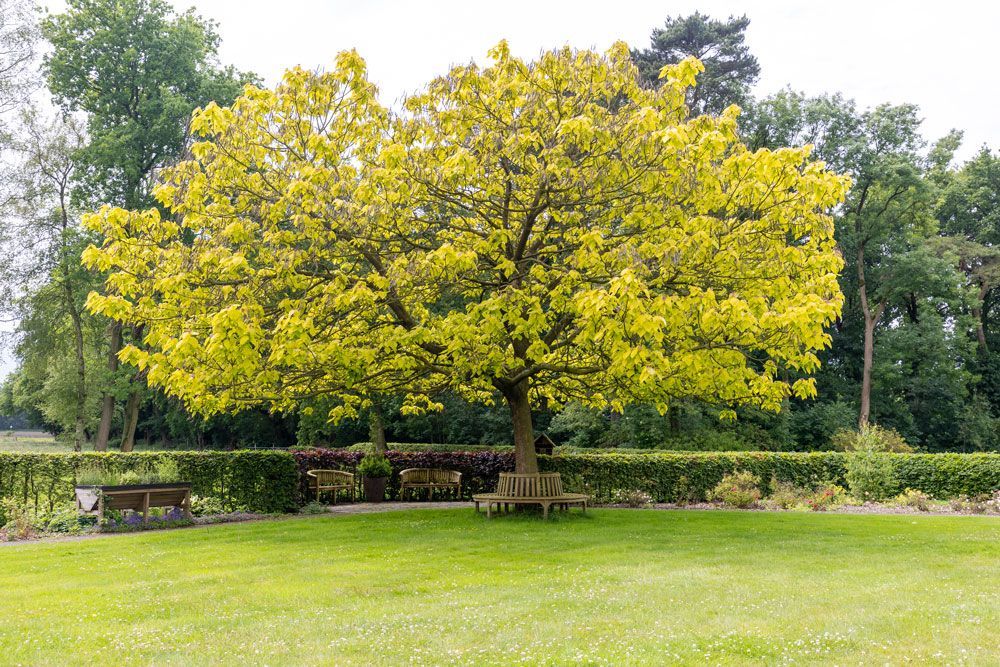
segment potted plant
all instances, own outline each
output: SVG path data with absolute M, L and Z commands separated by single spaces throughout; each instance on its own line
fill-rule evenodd
M 364 456 L 357 468 L 358 474 L 362 475 L 366 502 L 380 502 L 384 500 L 387 482 L 392 470 L 390 462 L 385 456 L 377 454 L 369 454 Z

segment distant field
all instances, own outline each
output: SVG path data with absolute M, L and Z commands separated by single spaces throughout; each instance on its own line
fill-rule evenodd
M 15 431 L 0 432 L 0 451 L 22 451 L 45 452 L 57 452 L 72 451 L 72 447 L 65 443 L 58 443 L 52 434 L 38 431 Z
M 50 453 L 73 452 L 72 444 L 65 441 L 58 440 L 51 434 L 38 431 L 1 431 L 0 436 L 0 452 L 27 452 Z M 136 443 L 135 451 L 168 451 L 197 450 L 197 446 L 190 444 L 178 443 L 171 446 L 165 446 L 160 443 L 149 443 L 140 441 Z M 112 439 L 109 449 L 114 452 L 119 449 L 118 439 Z M 84 445 L 83 451 L 93 451 L 93 443 Z M 255 447 L 247 446 L 247 448 L 254 449 Z
M 57 440 L 52 434 L 36 431 L 9 431 L 0 433 L 0 451 L 52 453 L 67 452 L 73 451 L 71 443 Z M 157 450 L 162 448 L 155 445 L 137 442 L 136 449 L 142 451 Z M 118 449 L 117 443 L 112 441 L 111 446 L 112 450 Z M 93 449 L 92 444 L 84 447 L 85 452 Z

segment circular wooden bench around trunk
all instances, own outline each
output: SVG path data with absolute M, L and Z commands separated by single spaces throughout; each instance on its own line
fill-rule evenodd
M 585 513 L 588 497 L 584 494 L 563 493 L 560 473 L 509 473 L 501 472 L 495 493 L 477 494 L 473 496 L 477 513 L 481 503 L 485 503 L 487 518 L 491 517 L 493 504 L 497 506 L 498 512 L 501 508 L 508 509 L 512 506 L 530 504 L 540 505 L 543 510 L 543 517 L 547 518 L 549 509 L 553 505 L 567 511 L 570 504 L 580 505 Z

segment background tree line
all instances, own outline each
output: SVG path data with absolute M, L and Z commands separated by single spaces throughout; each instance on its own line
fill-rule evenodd
M 131 449 L 137 440 L 179 446 L 350 444 L 371 436 L 390 440 L 507 444 L 511 438 L 505 408 L 482 406 L 444 395 L 444 412 L 402 417 L 391 398 L 361 418 L 334 426 L 326 422 L 327 407 L 318 399 L 297 414 L 281 416 L 254 411 L 203 421 L 146 384 L 141 372 L 117 361 L 122 342 L 141 341 L 143 332 L 89 313 L 83 306 L 89 291 L 104 289 L 103 276 L 80 267 L 79 252 L 96 239 L 79 226 L 80 212 L 108 204 L 130 208 L 151 207 L 150 187 L 160 169 L 177 161 L 188 148 L 188 120 L 193 110 L 212 101 L 228 105 L 255 76 L 218 63 L 216 27 L 190 10 L 179 14 L 161 0 L 70 0 L 64 12 L 35 19 L 34 8 L 24 0 L 0 0 L 0 131 L 5 169 L 0 226 L 0 295 L 6 316 L 18 324 L 13 338 L 19 367 L 0 389 L 0 414 L 18 415 L 63 435 L 78 447 Z M 790 88 L 760 99 L 752 94 L 761 67 L 745 42 L 746 16 L 719 20 L 697 14 L 673 18 L 652 32 L 650 46 L 632 53 L 645 84 L 655 87 L 660 67 L 695 54 L 706 68 L 688 102 L 695 113 L 718 113 L 733 103 L 742 107 L 741 132 L 752 149 L 812 143 L 816 156 L 853 179 L 854 187 L 836 216 L 836 236 L 846 264 L 840 279 L 847 300 L 817 380 L 818 400 L 790 400 L 780 415 L 742 409 L 736 422 L 719 422 L 717 407 L 690 402 L 673 405 L 665 416 L 646 405 L 631 405 L 621 414 L 596 412 L 576 405 L 536 412 L 536 426 L 562 442 L 582 446 L 663 447 L 709 449 L 823 449 L 836 431 L 872 422 L 897 430 L 909 443 L 932 450 L 1000 449 L 1000 303 L 1000 250 L 1000 158 L 986 147 L 964 165 L 953 164 L 962 136 L 957 131 L 928 144 L 921 134 L 919 108 L 904 104 L 862 109 L 839 93 L 810 98 Z

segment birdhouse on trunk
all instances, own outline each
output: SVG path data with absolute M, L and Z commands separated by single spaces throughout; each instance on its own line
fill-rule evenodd
M 537 454 L 552 455 L 555 445 L 554 441 L 545 434 L 541 434 L 534 440 L 534 446 Z

